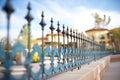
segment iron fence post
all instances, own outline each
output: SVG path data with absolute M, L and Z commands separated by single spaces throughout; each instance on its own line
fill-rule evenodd
M 80 47 L 80 63 L 82 66 L 82 34 L 80 32 L 80 45 L 79 43 Z
M 75 49 L 75 31 L 73 29 L 73 38 L 74 42 L 73 40 L 74 44 L 74 48 L 72 49 Z
M 72 36 L 73 38 L 72 32 L 73 34 L 72 29 L 70 29 L 70 33 L 71 41 L 71 54 L 70 52 L 71 56 L 71 64 L 73 68 L 73 45 Z
M 51 52 L 52 57 L 51 55 L 52 60 L 51 58 L 51 64 L 52 72 L 51 72 L 53 76 L 54 70 L 54 60 L 53 47 L 53 32 L 55 28 L 53 26 L 53 19 L 52 17 L 50 23 L 51 21 L 51 25 L 49 29 L 51 30 L 51 46 L 52 54 Z
M 6 12 L 7 16 L 6 14 L 7 20 L 7 48 L 6 59 L 9 61 L 10 57 L 9 48 L 10 41 L 9 43 L 10 39 L 10 19 L 11 15 L 14 11 L 14 8 L 12 7 L 11 0 L 7 0 L 7 1 L 4 7 L 3 6 L 3 10 Z M 5 66 L 7 67 L 11 66 L 10 65 Z M 9 64 L 9 62 L 7 63 Z
M 78 47 L 78 43 L 77 45 L 78 41 L 78 34 L 76 29 L 76 50 Z
M 27 7 L 28 11 L 28 12 L 25 18 L 27 20 L 28 24 L 28 41 L 27 45 L 29 46 L 27 46 L 28 50 L 28 61 L 30 58 L 30 54 L 31 44 L 31 40 L 30 42 L 31 38 L 30 34 L 31 28 L 31 22 L 33 19 L 33 17 L 32 17 L 30 12 L 31 8 L 30 2 L 29 2 Z M 30 76 L 31 78 L 30 73 L 30 68 L 29 64 L 30 64 L 29 62 L 26 66 L 27 70 L 28 78 L 30 80 Z
M 41 18 L 42 16 L 41 22 L 39 24 L 41 25 L 42 29 L 42 59 L 41 63 L 43 64 L 41 64 L 42 70 L 42 80 L 45 80 L 45 76 L 44 63 L 44 28 L 46 25 L 45 21 L 44 20 L 44 12 L 42 10 Z
M 78 33 L 78 64 L 79 62 L 78 70 L 81 66 L 80 61 L 80 33 Z
M 57 30 L 58 36 L 58 56 L 59 54 L 58 59 L 59 71 L 60 73 L 60 62 L 61 58 L 60 49 L 60 33 L 61 31 L 59 27 L 60 25 L 58 20 L 57 27 L 58 25 L 56 32 Z
M 76 65 L 78 69 L 78 38 L 77 29 L 76 32 L 76 56 L 75 54 L 76 60 Z
M 67 39 L 67 47 L 68 51 L 67 58 L 67 64 L 69 61 L 69 28 L 67 26 L 67 33 L 66 31 Z
M 73 66 L 74 68 L 75 58 L 75 31 L 73 29 L 73 41 L 74 39 L 73 44 L 74 44 L 73 47 L 73 54 L 72 52 L 73 56 Z
M 27 45 L 28 51 L 28 58 L 30 58 L 30 54 L 31 44 L 31 32 L 30 34 L 31 30 L 31 22 L 33 19 L 33 18 L 30 12 L 31 8 L 30 2 L 29 2 L 27 7 L 28 11 L 28 12 L 25 18 L 28 22 L 28 44 L 27 42 L 28 47 Z
M 63 58 L 63 64 L 65 64 L 65 29 L 64 31 L 65 27 L 63 23 L 63 32 L 62 30 L 63 38 L 63 51 L 64 49 Z
M 7 46 L 6 44 L 7 48 L 6 57 L 5 66 L 7 70 L 6 69 L 6 74 L 4 75 L 6 75 L 5 79 L 8 80 L 10 79 L 10 72 L 9 68 L 11 65 L 10 58 L 10 54 L 9 50 L 11 49 L 9 49 L 10 41 L 9 43 L 10 39 L 10 19 L 11 15 L 14 11 L 14 8 L 12 7 L 11 0 L 7 0 L 7 1 L 4 7 L 3 6 L 3 10 L 6 12 L 7 22 Z

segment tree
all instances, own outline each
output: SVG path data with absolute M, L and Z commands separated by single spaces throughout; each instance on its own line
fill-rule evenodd
M 9 46 L 9 50 L 13 49 L 12 48 L 11 42 L 10 41 L 8 45 L 7 44 L 7 37 L 3 37 L 0 42 L 4 47 L 4 48 L 6 51 L 8 47 L 7 46 Z
M 103 27 L 108 25 L 109 24 L 111 20 L 110 16 L 109 16 L 107 21 L 106 19 L 106 15 L 104 13 L 103 19 L 101 18 L 100 17 L 98 13 L 94 13 L 96 14 L 93 14 L 93 16 L 95 19 L 95 25 L 99 26 L 103 26 Z
M 114 45 L 114 47 L 116 51 L 120 51 L 120 27 L 112 29 L 110 31 L 112 34 L 111 39 L 112 37 L 112 41 Z
M 111 34 L 113 34 L 112 39 L 116 39 L 120 40 L 120 27 L 112 29 L 109 31 L 113 33 Z
M 28 38 L 28 25 L 26 24 L 24 24 L 23 27 L 20 32 L 17 39 L 19 41 L 27 48 Z M 31 33 L 30 31 L 30 35 L 31 37 Z

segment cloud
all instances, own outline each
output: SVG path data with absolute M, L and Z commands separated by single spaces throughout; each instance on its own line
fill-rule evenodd
M 102 18 L 105 13 L 107 15 L 105 16 L 110 16 L 111 18 L 111 23 L 107 26 L 105 27 L 109 29 L 116 27 L 118 27 L 120 24 L 119 22 L 118 22 L 120 18 L 119 19 L 120 14 L 114 11 L 108 11 L 96 9 L 86 7 L 82 6 L 76 6 L 71 9 L 66 8 L 62 6 L 56 2 L 52 1 L 46 1 L 45 4 L 46 2 L 46 7 L 45 5 L 41 5 L 44 11 L 45 8 L 45 17 L 47 24 L 50 24 L 50 22 L 49 22 L 51 17 L 53 17 L 55 21 L 54 25 L 55 23 L 55 27 L 58 20 L 59 20 L 61 24 L 61 28 L 63 23 L 64 24 L 66 25 L 64 26 L 67 26 L 71 28 L 75 28 L 80 30 L 79 31 L 83 32 L 88 29 L 93 28 L 95 26 L 94 19 L 92 15 L 92 14 L 96 12 L 100 14 L 100 15 Z M 37 16 L 40 18 L 41 18 L 40 13 L 42 12 L 39 10 L 37 10 L 36 15 Z
M 4 27 L 2 25 L 4 24 L 5 26 L 6 20 L 6 16 L 4 12 L 2 12 L 1 8 L 0 11 L 0 29 Z
M 17 36 L 22 28 L 23 24 L 27 23 L 26 22 L 25 20 L 20 17 L 18 16 L 20 15 L 12 14 L 10 20 L 10 36 L 12 39 L 17 37 Z M 1 17 L 0 22 L 0 39 L 3 37 L 5 37 L 7 32 L 6 33 L 7 29 L 7 20 L 6 15 L 3 11 L 2 13 L 2 10 L 0 10 L 0 19 Z
M 71 14 L 72 18 L 71 16 L 72 23 L 69 23 L 77 26 L 75 27 L 81 31 L 84 31 L 88 29 L 93 28 L 95 25 L 94 21 L 94 17 L 91 15 L 94 14 L 96 12 L 101 16 L 99 17 L 103 17 L 104 13 L 107 17 L 110 16 L 111 17 L 111 21 L 109 25 L 104 27 L 109 29 L 114 28 L 120 26 L 120 23 L 118 22 L 120 19 L 120 13 L 119 13 L 112 11 L 107 11 L 95 9 L 92 9 L 84 7 L 76 7 L 73 12 L 73 14 L 71 11 Z
M 111 18 L 111 21 L 109 25 L 105 27 L 109 29 L 110 29 L 120 26 L 120 22 L 119 24 L 120 18 L 120 13 L 113 11 L 107 11 L 98 9 L 88 8 L 90 7 L 81 6 L 77 5 L 77 6 L 70 8 L 72 7 L 66 7 L 60 4 L 56 1 L 47 0 L 41 1 L 41 3 L 36 2 L 38 1 L 32 0 L 32 11 L 31 11 L 34 18 L 34 20 L 30 23 L 32 24 L 31 26 L 33 38 L 37 38 L 41 36 L 41 26 L 39 24 L 41 20 L 41 12 L 44 11 L 45 13 L 45 21 L 47 25 L 45 27 L 45 34 L 49 31 L 51 30 L 49 30 L 50 24 L 50 20 L 52 16 L 54 20 L 54 24 L 53 22 L 55 28 L 57 28 L 57 21 L 60 21 L 60 27 L 62 31 L 62 26 L 64 23 L 66 28 L 68 25 L 68 27 L 73 29 L 77 29 L 81 32 L 83 32 L 88 29 L 93 28 L 95 26 L 94 23 L 94 19 L 92 15 L 93 13 L 97 12 L 102 18 L 105 13 L 107 17 L 108 16 L 112 17 Z M 21 27 L 22 29 L 23 24 L 27 23 L 28 22 L 24 19 L 23 15 L 27 15 L 25 14 L 21 14 L 15 13 L 16 14 L 12 14 L 11 21 L 11 32 L 14 32 L 10 34 L 12 35 L 12 37 L 16 36 L 19 34 Z M 0 11 L 0 17 L 3 19 L 0 19 L 0 27 L 2 26 L 6 26 L 5 14 L 4 13 Z M 0 29 L 0 33 L 4 33 L 3 29 L 1 27 Z M 21 12 L 20 11 L 18 12 L 22 13 L 22 9 Z M 13 34 L 14 33 L 16 34 Z

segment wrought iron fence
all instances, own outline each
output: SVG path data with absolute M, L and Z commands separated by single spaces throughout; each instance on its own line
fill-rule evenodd
M 57 25 L 58 26 L 56 32 L 57 30 L 58 40 L 58 46 L 57 48 L 53 48 L 54 43 L 53 38 L 53 32 L 55 29 L 53 26 L 53 18 L 51 18 L 51 25 L 49 29 L 51 30 L 51 49 L 48 45 L 44 50 L 44 28 L 46 25 L 45 21 L 44 20 L 44 12 L 42 12 L 40 25 L 42 28 L 42 45 L 41 49 L 38 45 L 36 45 L 31 49 L 31 39 L 30 35 L 31 27 L 31 22 L 33 19 L 32 15 L 31 14 L 31 7 L 29 2 L 28 4 L 28 8 L 27 6 L 28 12 L 25 18 L 27 20 L 28 24 L 28 44 L 27 48 L 28 50 L 26 52 L 26 48 L 19 42 L 15 43 L 13 47 L 12 46 L 12 51 L 9 51 L 9 41 L 10 21 L 10 17 L 14 10 L 11 4 L 11 0 L 7 0 L 5 7 L 2 9 L 6 12 L 7 16 L 7 51 L 4 50 L 4 46 L 0 43 L 0 60 L 2 60 L 2 62 L 0 65 L 0 80 L 31 80 L 29 79 L 38 80 L 45 80 L 60 73 L 70 70 L 74 70 L 75 68 L 79 68 L 78 69 L 84 64 L 89 63 L 92 61 L 94 61 L 103 57 L 109 55 L 109 51 L 106 50 L 101 47 L 103 46 L 97 43 L 93 40 L 83 34 L 79 33 L 78 32 L 68 28 L 65 30 L 65 26 L 63 24 L 63 29 L 61 32 L 59 21 Z M 17 53 L 19 53 L 23 55 L 24 58 L 25 56 L 25 62 L 21 65 L 16 65 L 14 61 L 15 60 L 13 60 Z M 39 63 L 33 63 L 33 59 L 32 58 L 37 51 L 39 58 L 40 58 Z M 60 45 L 60 33 L 62 33 L 63 37 L 63 43 L 64 44 Z M 67 44 L 65 44 L 65 37 L 67 37 Z

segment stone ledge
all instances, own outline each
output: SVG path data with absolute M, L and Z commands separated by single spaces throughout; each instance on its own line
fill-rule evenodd
M 88 64 L 82 66 L 80 70 L 74 69 L 71 73 L 71 71 L 66 72 L 53 77 L 46 80 L 101 80 L 101 76 L 104 74 L 110 63 L 110 56 L 106 56 L 108 57 L 105 57 L 99 60 L 92 62 L 88 65 Z
M 110 62 L 120 62 L 120 55 L 112 55 L 110 56 L 111 58 Z
M 88 64 L 83 65 L 81 68 L 82 69 L 77 70 L 79 69 L 75 69 L 72 71 L 65 72 L 63 73 L 50 78 L 47 80 L 100 80 L 101 78 L 104 74 L 110 63 L 110 58 L 112 57 L 108 56 L 106 57 L 105 57 L 99 60 L 91 62 L 90 62 L 89 66 Z M 20 75 L 24 75 L 26 70 L 25 71 L 25 67 L 17 66 L 14 67 L 14 66 L 10 68 L 11 73 L 12 71 L 11 75 L 17 75 L 15 76 Z M 4 69 L 2 68 L 0 68 L 1 70 L 0 71 L 4 71 Z M 4 75 L 0 73 L 0 76 L 4 76 Z M 18 69 L 15 69 L 16 68 Z M 18 70 L 19 69 L 21 70 Z

